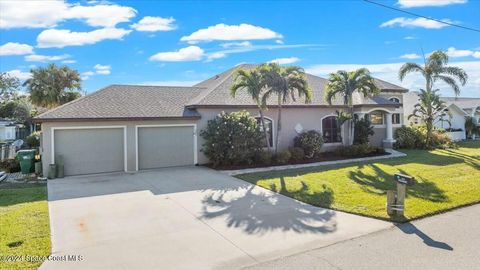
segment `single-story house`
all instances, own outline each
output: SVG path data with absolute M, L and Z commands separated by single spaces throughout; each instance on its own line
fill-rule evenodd
M 437 128 L 446 129 L 449 135 L 453 140 L 457 141 L 466 139 L 465 120 L 467 116 L 471 116 L 478 125 L 480 125 L 480 98 L 449 97 L 441 97 L 446 106 L 444 115 L 435 120 L 434 124 Z M 414 117 L 407 119 L 409 115 L 413 113 L 414 107 L 418 102 L 418 92 L 412 91 L 404 94 L 404 109 L 405 123 L 419 124 L 420 120 Z
M 202 164 L 210 162 L 201 151 L 203 141 L 199 134 L 206 126 L 208 121 L 223 111 L 228 112 L 246 110 L 258 118 L 258 110 L 255 104 L 245 91 L 239 91 L 235 98 L 230 95 L 230 89 L 237 69 L 252 69 L 256 65 L 240 65 L 190 87 L 123 85 L 111 85 L 88 95 L 41 114 L 34 120 L 40 123 L 43 134 L 41 149 L 44 171 L 46 172 L 49 164 L 62 161 L 65 166 L 65 175 L 71 175 L 123 171 L 129 172 L 163 167 Z M 316 130 L 322 133 L 325 141 L 324 151 L 342 144 L 342 137 L 349 133 L 342 127 L 338 126 L 336 119 L 336 110 L 346 109 L 340 98 L 331 106 L 323 98 L 327 80 L 307 73 L 307 79 L 313 92 L 313 100 L 309 105 L 299 100 L 284 105 L 282 116 L 282 136 L 279 148 L 285 149 L 292 145 L 294 137 L 305 130 Z M 375 134 L 371 139 L 373 144 L 391 146 L 393 142 L 393 130 L 403 124 L 402 94 L 408 90 L 381 80 L 375 80 L 382 91 L 380 95 L 370 98 L 355 95 L 354 104 L 355 113 L 361 117 L 368 115 L 375 126 Z M 277 111 L 274 100 L 270 100 L 268 109 L 265 113 L 271 139 L 275 138 L 275 128 L 277 124 Z
M 0 117 L 0 142 L 3 141 L 15 140 L 16 138 L 16 130 L 17 126 L 15 122 L 15 121 L 8 119 L 1 119 Z

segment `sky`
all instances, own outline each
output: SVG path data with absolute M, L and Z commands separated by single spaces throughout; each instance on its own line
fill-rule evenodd
M 284 65 L 299 65 L 309 73 L 324 77 L 340 69 L 351 70 L 362 67 L 368 68 L 374 76 L 405 87 L 413 91 L 423 87 L 424 82 L 418 74 L 408 75 L 402 83 L 398 79 L 398 70 L 404 62 L 423 63 L 423 57 L 436 50 L 445 50 L 450 58 L 450 64 L 465 69 L 469 76 L 468 83 L 461 88 L 461 97 L 480 97 L 480 33 L 417 17 L 359 0 L 351 1 L 134 1 L 16 1 L 0 0 L 0 72 L 6 72 L 23 80 L 28 78 L 30 69 L 51 63 L 68 66 L 81 74 L 83 91 L 90 93 L 112 84 L 175 85 L 192 85 L 242 63 L 261 63 L 274 61 Z M 375 0 L 385 5 L 469 28 L 480 29 L 480 0 Z M 439 83 L 437 87 L 443 96 L 453 96 L 453 90 Z

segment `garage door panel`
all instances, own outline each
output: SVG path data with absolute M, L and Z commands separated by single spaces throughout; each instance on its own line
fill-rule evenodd
M 138 127 L 138 157 L 139 169 L 149 169 L 166 167 L 191 165 L 194 164 L 194 149 L 193 134 L 194 130 L 192 126 L 175 126 L 171 127 Z
M 55 148 L 55 160 L 59 161 L 59 155 L 62 155 L 65 166 L 65 175 L 76 175 L 123 171 L 124 169 L 124 133 L 122 128 L 107 128 L 103 129 L 80 129 L 56 130 L 54 138 Z

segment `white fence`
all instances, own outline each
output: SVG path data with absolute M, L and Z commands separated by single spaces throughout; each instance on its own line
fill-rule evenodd
M 12 145 L 6 145 L 6 144 L 0 146 L 0 161 L 2 161 L 6 159 L 11 159 L 15 158 L 16 154 L 15 147 Z

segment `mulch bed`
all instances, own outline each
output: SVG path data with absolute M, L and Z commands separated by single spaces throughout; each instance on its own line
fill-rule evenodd
M 220 170 L 237 170 L 242 169 L 259 168 L 275 166 L 291 165 L 302 164 L 317 163 L 315 162 L 333 161 L 351 159 L 370 157 L 390 155 L 388 152 L 378 153 L 377 152 L 366 155 L 358 156 L 341 156 L 332 152 L 324 152 L 321 156 L 316 158 L 294 162 L 290 162 L 286 164 L 277 163 L 273 162 L 270 164 L 249 164 L 239 165 L 221 166 L 215 167 L 211 164 L 206 164 L 205 166 L 213 169 Z

